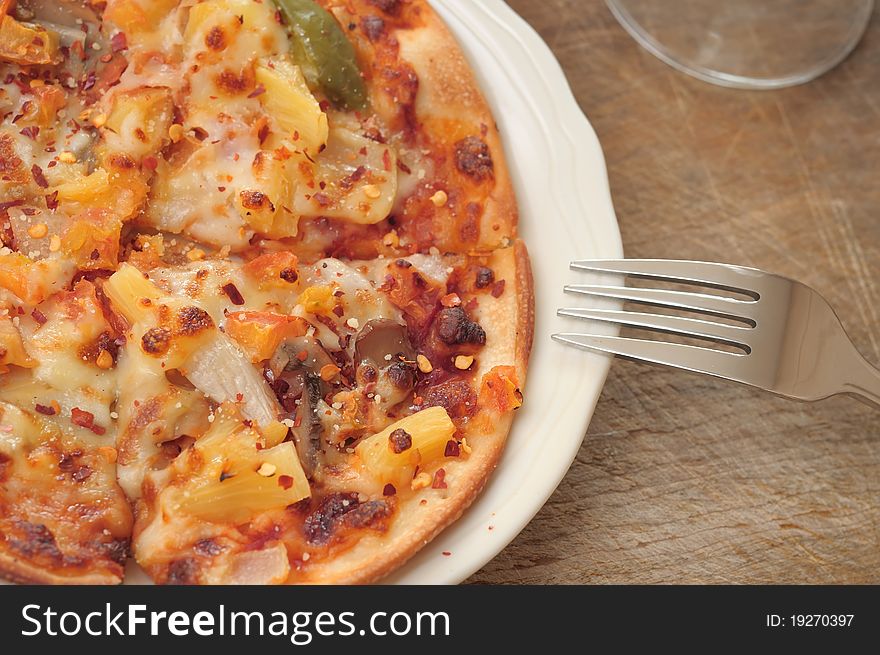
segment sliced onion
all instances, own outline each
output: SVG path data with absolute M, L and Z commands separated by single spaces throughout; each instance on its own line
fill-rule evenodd
M 281 542 L 277 544 L 257 551 L 247 551 L 235 555 L 227 578 L 223 583 L 241 585 L 256 585 L 281 584 L 286 581 L 290 571 L 287 549 Z
M 219 404 L 227 401 L 240 403 L 244 417 L 257 422 L 258 426 L 265 426 L 277 420 L 280 410 L 276 399 L 261 375 L 241 350 L 225 335 L 219 333 L 217 337 L 191 357 L 184 372 L 192 384 Z

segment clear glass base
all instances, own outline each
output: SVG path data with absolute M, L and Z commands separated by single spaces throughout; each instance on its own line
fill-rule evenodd
M 874 0 L 606 0 L 607 5 L 620 23 L 639 44 L 666 63 L 681 71 L 708 82 L 729 87 L 752 89 L 775 89 L 805 83 L 832 69 L 850 54 L 862 37 L 872 14 Z

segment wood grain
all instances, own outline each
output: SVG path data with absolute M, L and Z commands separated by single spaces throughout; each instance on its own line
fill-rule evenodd
M 569 474 L 539 515 L 506 550 L 469 581 L 476 583 L 880 583 L 880 413 L 845 397 L 809 405 L 786 401 L 739 386 L 672 371 L 616 361 L 584 443 Z M 601 0 L 509 0 L 509 4 L 539 31 L 561 61 L 581 105 L 597 131 L 606 153 L 613 196 L 628 256 L 715 260 L 754 266 L 797 278 L 821 291 L 837 309 L 856 345 L 869 360 L 880 365 L 880 21 L 876 15 L 861 46 L 842 65 L 809 85 L 773 92 L 729 90 L 699 82 L 671 69 L 644 51 L 619 27 Z

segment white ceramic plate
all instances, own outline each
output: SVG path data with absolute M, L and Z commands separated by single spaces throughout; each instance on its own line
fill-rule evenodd
M 511 542 L 541 508 L 567 472 L 581 444 L 606 377 L 610 359 L 569 349 L 550 340 L 550 333 L 577 330 L 577 323 L 556 316 L 556 308 L 573 302 L 562 293 L 563 284 L 587 279 L 568 270 L 568 262 L 575 259 L 623 257 L 621 239 L 611 201 L 603 155 L 596 135 L 574 99 L 561 67 L 536 32 L 501 0 L 431 0 L 455 34 L 476 71 L 499 124 L 519 199 L 521 233 L 530 251 L 535 278 L 537 323 L 524 404 L 518 415 L 498 468 L 481 496 L 464 515 L 385 582 L 408 584 L 457 584 L 482 567 Z

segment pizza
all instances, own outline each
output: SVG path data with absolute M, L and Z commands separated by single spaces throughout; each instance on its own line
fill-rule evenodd
M 517 235 L 517 207 L 499 132 L 467 62 L 445 25 L 424 0 L 0 0 L 0 575 L 15 581 L 61 584 L 119 584 L 130 557 L 158 584 L 366 583 L 397 568 L 461 514 L 480 492 L 497 464 L 517 409 L 521 406 L 533 328 L 533 290 L 527 250 Z

